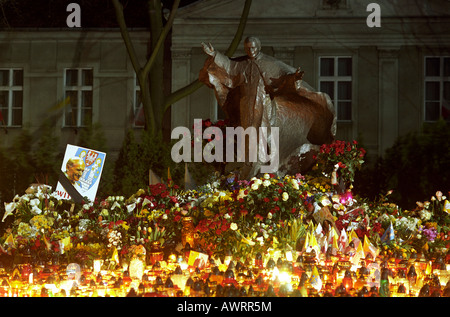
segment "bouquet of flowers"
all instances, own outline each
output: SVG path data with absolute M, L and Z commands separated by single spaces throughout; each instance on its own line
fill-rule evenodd
M 324 144 L 320 147 L 318 155 L 316 156 L 317 162 L 316 169 L 323 175 L 327 177 L 331 177 L 333 186 L 338 184 L 338 179 L 341 179 L 346 184 L 353 184 L 355 173 L 363 165 L 366 152 L 363 148 L 359 147 L 357 141 L 347 142 L 339 140 L 335 140 L 332 144 Z

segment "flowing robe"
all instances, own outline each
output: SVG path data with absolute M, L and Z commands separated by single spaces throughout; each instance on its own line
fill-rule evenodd
M 333 141 L 336 128 L 336 119 L 333 106 L 328 95 L 315 91 L 296 76 L 296 69 L 270 56 L 260 53 L 255 59 L 245 56 L 234 58 L 229 58 L 217 51 L 215 56 L 207 59 L 203 68 L 200 72 L 199 79 L 209 87 L 214 89 L 217 100 L 233 126 L 241 126 L 245 129 L 249 127 L 279 127 L 279 160 L 281 164 L 279 171 L 281 174 L 299 172 L 303 172 L 311 166 L 310 158 L 307 162 L 300 162 L 311 150 L 313 145 L 319 146 Z M 258 163 L 243 177 L 247 178 L 257 175 L 260 164 Z

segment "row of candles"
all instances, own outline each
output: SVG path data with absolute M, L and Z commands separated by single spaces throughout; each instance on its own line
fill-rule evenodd
M 101 260 L 95 260 L 92 267 L 81 269 L 80 264 L 33 266 L 29 264 L 23 264 L 17 267 L 11 272 L 1 269 L 0 296 L 11 297 L 98 297 L 155 296 L 188 297 L 216 296 L 221 297 L 262 296 L 296 296 L 307 297 L 380 296 L 387 297 L 450 296 L 450 264 L 446 256 L 439 256 L 429 261 L 423 257 L 404 259 L 386 258 L 378 257 L 374 259 L 366 258 L 354 264 L 344 255 L 330 256 L 314 253 L 288 252 L 284 254 L 277 252 L 264 256 L 257 254 L 253 260 L 243 263 L 229 256 L 222 260 L 210 258 L 206 261 L 192 261 L 193 251 L 186 255 L 170 255 L 164 260 L 161 253 L 150 255 L 146 261 L 140 257 L 136 257 L 129 262 L 113 270 L 106 269 Z M 194 253 L 195 260 L 200 259 L 203 254 Z

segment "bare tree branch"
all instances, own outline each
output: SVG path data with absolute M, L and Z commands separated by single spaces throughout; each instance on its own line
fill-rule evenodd
M 129 35 L 123 12 L 123 7 L 119 0 L 112 0 L 115 10 L 116 17 L 121 33 L 123 39 L 127 50 L 129 54 L 131 62 L 136 73 L 136 74 L 140 74 L 141 68 L 134 47 Z
M 154 47 L 151 55 L 143 69 L 143 74 L 148 74 L 155 60 L 157 55 L 163 44 L 173 24 L 176 12 L 179 6 L 180 2 L 180 0 L 175 0 L 168 19 L 156 43 L 155 47 Z M 116 1 L 118 0 L 113 0 Z
M 244 32 L 248 17 L 252 1 L 253 0 L 246 0 L 243 11 L 241 16 L 239 25 L 232 41 L 225 54 L 230 57 L 234 54 L 242 38 Z M 197 90 L 204 85 L 198 79 L 183 87 L 167 96 L 164 105 L 164 111 L 166 111 L 171 105 Z

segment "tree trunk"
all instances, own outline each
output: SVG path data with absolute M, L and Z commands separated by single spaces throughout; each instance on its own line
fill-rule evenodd
M 164 85 L 164 77 L 168 76 L 164 69 L 164 42 L 172 26 L 174 18 L 180 2 L 180 0 L 175 0 L 168 19 L 164 25 L 163 21 L 162 6 L 160 0 L 148 0 L 148 6 L 150 21 L 150 50 L 148 59 L 145 65 L 141 67 L 128 32 L 123 11 L 123 7 L 118 0 L 112 0 L 115 10 L 117 21 L 119 25 L 122 37 L 139 83 L 145 119 L 145 129 L 153 135 L 158 133 L 162 133 L 163 120 L 165 111 L 174 103 L 199 89 L 203 84 L 197 80 L 183 88 L 169 94 L 165 94 Z M 233 55 L 242 38 L 250 8 L 252 0 L 246 0 L 238 28 L 234 37 L 226 53 L 229 57 Z

